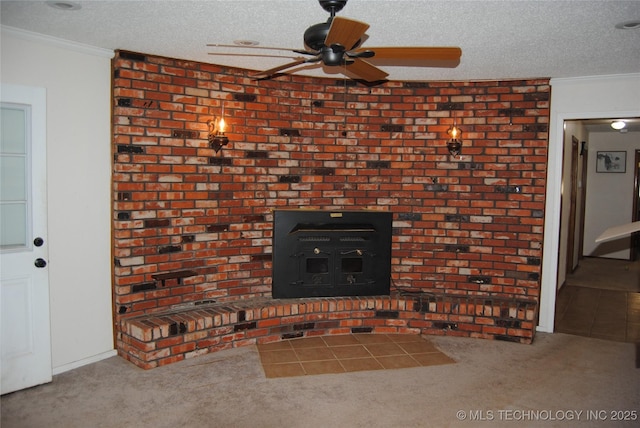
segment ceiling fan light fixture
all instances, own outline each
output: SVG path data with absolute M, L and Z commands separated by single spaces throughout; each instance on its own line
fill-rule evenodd
M 345 63 L 344 54 L 344 49 L 336 48 L 333 46 L 329 47 L 323 47 L 321 53 L 322 61 L 325 65 L 330 66 L 339 66 Z
M 621 130 L 626 127 L 626 123 L 623 121 L 619 120 L 611 123 L 611 127 L 616 130 Z

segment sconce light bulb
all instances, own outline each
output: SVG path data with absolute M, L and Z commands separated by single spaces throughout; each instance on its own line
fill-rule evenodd
M 462 133 L 461 130 L 454 125 L 455 126 L 453 126 L 447 130 L 448 135 L 452 138 L 451 139 L 455 140 L 459 139 Z
M 226 125 L 224 118 L 222 116 L 219 121 L 219 132 L 224 134 Z

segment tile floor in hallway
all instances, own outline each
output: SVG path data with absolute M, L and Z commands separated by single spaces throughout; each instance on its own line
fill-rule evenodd
M 418 335 L 388 334 L 352 334 L 348 335 L 320 336 L 286 340 L 257 346 L 264 371 L 267 378 L 350 372 L 368 370 L 377 370 L 416 367 L 455 363 L 455 361 L 444 354 L 426 339 Z
M 640 343 L 640 293 L 614 290 L 610 290 L 572 285 L 565 285 L 558 294 L 556 302 L 556 318 L 555 327 L 558 332 L 623 342 Z
M 592 257 L 581 258 L 578 265 L 573 273 L 567 275 L 565 283 L 558 293 L 556 300 L 556 314 L 555 331 L 565 333 L 614 341 L 640 343 L 640 260 L 633 261 Z

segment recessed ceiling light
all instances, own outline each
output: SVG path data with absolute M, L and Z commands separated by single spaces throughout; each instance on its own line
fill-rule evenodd
M 248 47 L 253 46 L 258 46 L 259 44 L 259 42 L 254 40 L 250 40 L 238 39 L 239 40 L 234 40 L 233 43 L 240 46 L 244 46 Z
M 624 128 L 625 128 L 626 124 L 624 121 L 615 121 L 611 123 L 611 127 L 616 130 L 620 130 Z
M 640 29 L 640 20 L 636 20 L 632 21 L 628 21 L 619 23 L 614 26 L 616 27 L 614 28 L 627 30 L 632 29 Z
M 53 8 L 66 11 L 71 10 L 77 10 L 81 8 L 81 5 L 77 3 L 69 1 L 46 1 L 45 3 L 49 6 Z

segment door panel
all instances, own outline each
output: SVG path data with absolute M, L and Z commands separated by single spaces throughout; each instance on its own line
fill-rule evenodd
M 52 380 L 49 305 L 49 283 L 47 263 L 48 249 L 46 223 L 46 94 L 44 89 L 2 84 L 0 152 L 0 282 L 1 335 L 0 346 L 1 369 L 0 388 L 2 394 L 48 382 Z M 35 262 L 41 260 L 38 267 Z
M 9 279 L 2 278 L 2 301 L 1 305 L 2 315 L 2 326 L 1 330 L 2 338 L 2 361 L 8 361 L 28 356 L 34 352 L 34 310 L 33 305 L 34 285 L 31 276 L 25 276 Z M 3 393 L 7 384 L 16 384 L 23 375 L 14 371 L 4 372 L 3 366 Z M 17 323 L 18 318 L 24 322 Z

